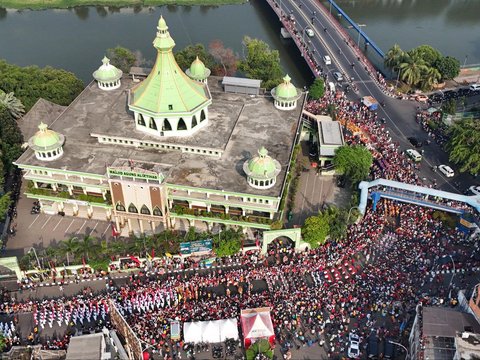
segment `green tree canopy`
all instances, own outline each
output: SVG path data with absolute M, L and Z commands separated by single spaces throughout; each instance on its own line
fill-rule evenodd
M 436 49 L 429 45 L 421 45 L 417 47 L 412 49 L 408 52 L 411 57 L 419 59 L 422 59 L 426 66 L 433 66 L 442 56 L 442 54 Z
M 245 36 L 243 40 L 243 45 L 246 49 L 247 53 L 245 59 L 241 60 L 239 63 L 238 69 L 244 73 L 249 78 L 262 80 L 262 86 L 269 90 L 279 84 L 282 80 L 283 73 L 280 64 L 279 52 L 276 50 L 271 50 L 268 44 L 261 40 L 252 38 Z
M 3 164 L 3 169 L 1 175 L 3 176 L 4 172 L 8 172 L 12 167 L 12 162 L 18 158 L 22 153 L 21 145 L 23 141 L 23 137 L 16 121 L 5 106 L 0 105 L 0 159 Z
M 450 161 L 460 166 L 460 172 L 468 172 L 475 175 L 480 173 L 480 119 L 469 119 L 457 122 L 450 128 L 450 134 L 451 136 L 447 146 Z
M 175 59 L 180 68 L 184 71 L 191 66 L 192 62 L 196 59 L 197 55 L 207 68 L 212 69 L 217 66 L 217 64 L 213 56 L 208 52 L 203 44 L 199 43 L 193 45 L 188 45 L 183 49 L 175 53 Z
M 460 64 L 459 60 L 453 57 L 449 56 L 444 56 L 446 57 L 442 57 L 436 61 L 435 66 L 438 70 L 440 73 L 443 80 L 449 80 L 454 78 L 459 75 L 460 71 Z
M 273 359 L 274 353 L 273 349 L 271 347 L 269 342 L 265 339 L 260 339 L 262 340 L 257 341 L 252 345 L 250 347 L 246 352 L 246 359 L 249 360 L 254 360 L 258 357 L 264 359 L 264 358 Z M 259 357 L 259 355 L 263 355 L 263 357 Z
M 312 216 L 306 219 L 304 224 L 302 228 L 302 237 L 304 241 L 310 244 L 311 248 L 316 248 L 320 245 L 324 243 L 326 238 L 330 231 L 330 220 L 328 214 L 322 213 L 320 212 L 318 215 Z
M 25 108 L 21 102 L 20 100 L 15 97 L 13 92 L 7 93 L 0 89 L 0 106 L 6 107 L 12 117 L 16 119 L 20 118 L 25 112 Z
M 106 56 L 110 59 L 110 63 L 121 70 L 126 74 L 130 73 L 130 68 L 134 65 L 136 61 L 136 57 L 134 53 L 130 50 L 120 46 L 114 48 L 110 48 L 106 50 Z
M 316 78 L 312 84 L 309 89 L 309 95 L 313 100 L 317 100 L 323 97 L 325 90 L 325 86 L 324 82 L 322 78 Z
M 373 158 L 369 150 L 364 145 L 356 145 L 350 146 L 346 145 L 339 148 L 335 151 L 335 155 L 333 159 L 333 163 L 336 171 L 340 174 L 344 174 L 354 186 L 359 182 L 368 178 L 373 159 Z
M 386 67 L 395 71 L 398 71 L 398 68 L 404 56 L 404 52 L 403 51 L 398 44 L 396 44 L 391 48 L 389 49 L 385 56 L 384 63 Z
M 422 76 L 428 69 L 427 64 L 426 66 L 424 60 L 414 53 L 411 55 L 409 54 L 404 56 L 402 61 L 399 66 L 401 72 L 400 76 L 402 80 L 406 82 L 408 85 L 413 86 L 417 85 L 422 80 Z
M 0 221 L 1 221 L 5 220 L 11 201 L 10 193 L 7 193 L 0 197 Z

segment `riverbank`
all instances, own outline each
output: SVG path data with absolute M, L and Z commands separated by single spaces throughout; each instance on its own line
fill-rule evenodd
M 71 8 L 79 6 L 94 6 L 121 7 L 137 6 L 144 7 L 166 5 L 198 6 L 205 5 L 209 6 L 216 5 L 241 4 L 249 0 L 0 0 L 0 8 L 8 9 L 29 10 L 40 10 L 54 8 L 59 8 L 63 9 L 67 8 Z

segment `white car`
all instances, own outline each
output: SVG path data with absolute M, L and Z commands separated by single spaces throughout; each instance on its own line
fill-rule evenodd
M 326 65 L 330 65 L 331 63 L 331 59 L 328 55 L 324 55 L 326 56 L 323 56 L 323 60 Z
M 473 84 L 471 85 L 470 85 L 469 89 L 472 91 L 479 91 L 480 89 L 480 84 Z
M 469 188 L 470 192 L 474 194 L 475 195 L 480 195 L 480 186 L 472 186 L 470 187 Z
M 350 333 L 349 336 L 349 345 L 347 354 L 349 358 L 351 358 L 355 359 L 360 357 L 360 340 L 358 335 L 354 333 Z
M 343 81 L 343 77 L 341 73 L 337 71 L 332 73 L 334 74 L 333 75 L 337 82 Z
M 310 37 L 314 37 L 314 31 L 310 28 L 309 27 L 305 28 L 305 30 L 306 34 Z
M 440 165 L 439 165 L 438 169 L 439 169 L 441 173 L 442 173 L 447 177 L 453 177 L 455 175 L 453 169 L 447 165 L 442 165 L 444 164 Z

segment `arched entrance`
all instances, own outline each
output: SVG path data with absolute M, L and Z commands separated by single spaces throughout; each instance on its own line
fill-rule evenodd
M 306 248 L 307 244 L 301 240 L 301 228 L 295 228 L 293 229 L 287 229 L 268 231 L 263 231 L 263 242 L 261 251 L 263 254 L 267 253 L 268 247 L 269 244 L 278 238 L 285 237 L 291 240 L 295 245 L 295 250 L 302 250 Z
M 290 249 L 295 247 L 295 243 L 293 240 L 288 237 L 284 236 L 280 236 L 271 241 L 267 246 L 267 248 L 268 252 L 273 251 L 272 250 L 276 252 L 280 251 L 282 249 Z

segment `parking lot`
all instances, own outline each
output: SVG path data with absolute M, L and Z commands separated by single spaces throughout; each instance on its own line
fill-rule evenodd
M 18 216 L 13 221 L 16 225 L 16 234 L 13 236 L 9 236 L 6 249 L 9 255 L 21 255 L 31 247 L 33 246 L 40 249 L 59 242 L 74 236 L 81 237 L 88 235 L 101 239 L 106 239 L 112 236 L 111 226 L 110 222 L 93 219 L 87 219 L 75 217 L 55 215 L 37 214 L 31 214 L 30 212 L 33 205 L 33 200 L 22 196 L 18 203 L 17 208 Z

